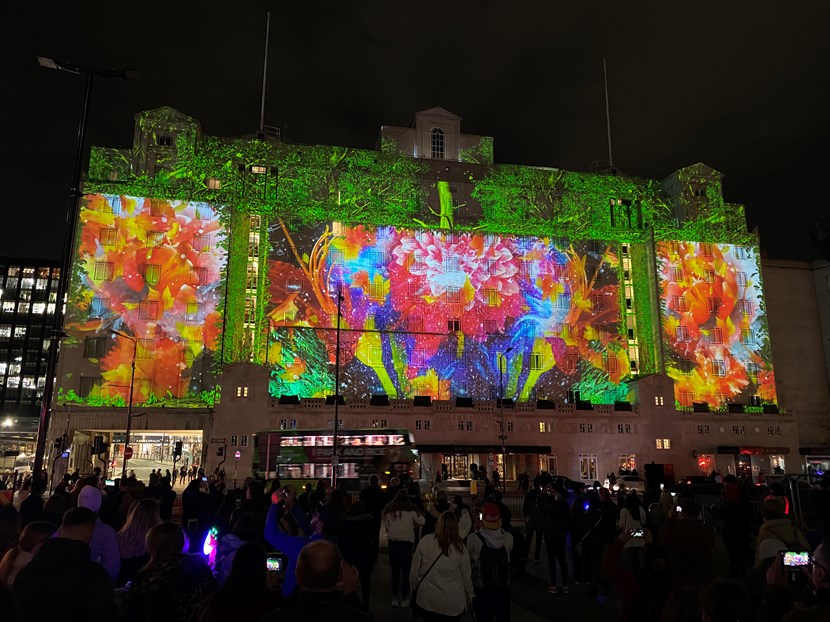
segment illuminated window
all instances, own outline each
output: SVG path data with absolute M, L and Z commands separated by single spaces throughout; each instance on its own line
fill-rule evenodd
M 575 373 L 577 370 L 579 357 L 578 353 L 574 352 L 566 352 L 562 366 L 562 369 L 565 373 L 570 374 Z
M 115 228 L 102 228 L 100 231 L 100 239 L 102 246 L 106 247 L 115 245 L 117 237 L 117 232 Z
M 38 278 L 35 283 L 35 289 L 39 290 L 43 290 L 47 289 L 48 281 L 46 278 Z
M 671 450 L 671 440 L 667 438 L 658 438 L 655 443 L 656 449 L 661 450 Z
M 444 271 L 447 273 L 455 273 L 461 271 L 460 262 L 459 257 L 447 257 L 444 261 Z
M 383 367 L 383 351 L 381 346 L 370 346 L 369 351 L 369 358 L 368 365 L 372 367 Z
M 443 129 L 439 127 L 436 127 L 431 130 L 431 157 L 434 159 L 445 159 L 445 134 Z
M 451 318 L 447 320 L 448 332 L 461 332 L 461 322 L 460 318 Z
M 746 272 L 740 271 L 736 273 L 736 284 L 739 286 L 746 286 L 747 282 Z
M 345 262 L 344 252 L 339 249 L 332 249 L 329 251 L 330 263 L 333 265 L 337 265 L 342 266 Z
M 207 187 L 212 190 L 217 190 L 221 189 L 221 180 L 216 177 L 208 177 L 207 180 Z
M 609 373 L 616 373 L 618 370 L 618 360 L 616 356 L 612 353 L 607 353 L 604 358 L 604 364 L 605 370 Z
M 708 309 L 709 313 L 717 314 L 721 306 L 721 301 L 719 298 L 709 297 L 707 300 Z
M 84 358 L 99 358 L 103 357 L 106 351 L 106 338 L 102 337 L 87 337 L 84 341 Z
M 414 348 L 412 356 L 412 363 L 414 367 L 425 367 L 427 364 L 427 360 L 428 356 L 426 348 Z
M 676 337 L 676 341 L 679 343 L 687 342 L 689 340 L 688 327 L 680 325 L 675 328 Z
M 100 317 L 106 314 L 109 309 L 110 299 L 105 297 L 94 297 L 90 305 L 90 317 Z
M 722 344 L 723 340 L 722 329 L 720 328 L 711 328 L 709 334 L 710 344 Z
M 236 397 L 243 399 L 249 397 L 249 387 L 244 385 L 236 386 Z
M 267 173 L 267 167 L 262 165 L 251 165 L 249 168 L 250 173 L 257 175 L 263 175 Z
M 584 480 L 595 481 L 597 478 L 597 456 L 594 454 L 590 455 L 582 454 L 579 456 L 580 472 L 580 477 Z
M 158 284 L 160 278 L 161 265 L 147 264 L 144 267 L 144 278 L 147 283 L 153 285 Z
M 156 247 L 160 247 L 164 244 L 165 236 L 163 232 L 148 232 L 146 236 L 146 246 L 151 248 Z
M 158 313 L 159 305 L 158 301 L 146 300 L 139 303 L 139 318 L 143 320 L 154 320 L 158 318 Z
M 664 406 L 664 397 L 662 396 L 654 396 L 654 402 L 655 406 L 662 407 Z
M 17 310 L 18 313 L 23 314 L 28 313 L 29 311 L 30 304 L 21 302 L 22 303 L 18 303 Z
M 485 334 L 494 334 L 499 332 L 498 323 L 496 320 L 483 320 L 483 329 Z
M 571 303 L 571 295 L 566 293 L 562 293 L 557 297 L 554 305 L 556 309 L 562 310 L 566 310 L 570 309 Z
M 96 262 L 94 269 L 94 279 L 100 281 L 108 281 L 112 279 L 113 273 L 113 263 L 109 262 Z
M 538 353 L 530 353 L 530 369 L 533 371 L 542 371 L 544 363 L 544 358 L 542 354 Z
M 532 277 L 532 262 L 526 259 L 522 259 L 519 264 L 520 275 L 524 277 Z
M 592 310 L 595 312 L 604 310 L 606 308 L 605 303 L 606 300 L 604 295 L 600 294 L 591 294 L 591 300 Z
M 84 398 L 89 397 L 99 397 L 103 380 L 102 377 L 90 377 L 80 376 L 79 392 L 79 396 Z
M 153 357 L 155 352 L 154 339 L 139 339 L 137 344 L 136 357 L 139 359 L 149 359 Z
M 150 216 L 162 216 L 164 213 L 164 201 L 160 199 L 150 199 Z
M 679 395 L 679 400 L 682 406 L 687 407 L 691 407 L 694 401 L 695 396 L 693 391 L 681 391 Z
M 208 285 L 209 283 L 209 272 L 207 268 L 203 267 L 198 267 L 195 269 L 197 280 L 197 284 L 201 286 Z
M 745 316 L 748 316 L 752 314 L 753 307 L 752 302 L 744 299 L 742 299 L 737 301 L 739 311 Z
M 376 301 L 381 301 L 385 299 L 384 284 L 382 279 L 378 279 L 370 281 L 369 286 L 369 298 Z
M 747 248 L 739 246 L 735 246 L 734 249 L 736 259 L 741 260 L 748 259 L 749 254 Z
M 202 252 L 210 250 L 210 236 L 206 235 L 198 235 L 193 237 L 193 250 L 197 252 Z
M 45 313 L 46 309 L 46 303 L 33 303 L 32 306 L 32 313 L 35 314 L 41 314 Z
M 712 372 L 714 376 L 723 377 L 726 375 L 726 367 L 724 359 L 712 359 Z
M 498 290 L 494 288 L 485 288 L 484 292 L 484 296 L 487 306 L 498 306 L 500 301 L 499 298 Z
M 711 284 L 715 282 L 715 271 L 710 269 L 705 269 L 704 272 L 704 281 L 707 283 Z
M 418 300 L 420 288 L 419 283 L 410 280 L 407 284 L 406 295 L 408 300 L 413 301 Z

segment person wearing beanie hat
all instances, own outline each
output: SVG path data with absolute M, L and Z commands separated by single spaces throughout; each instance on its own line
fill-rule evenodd
M 91 551 L 90 559 L 102 565 L 111 579 L 115 583 L 119 577 L 121 563 L 117 538 L 115 530 L 111 527 L 103 523 L 97 515 L 101 508 L 103 498 L 100 490 L 92 485 L 85 485 L 79 493 L 77 506 L 89 509 L 96 514 L 96 525 L 89 544 Z
M 481 529 L 477 532 L 470 534 L 467 539 L 467 547 L 472 562 L 475 597 L 473 606 L 476 620 L 492 620 L 496 622 L 508 622 L 510 618 L 511 595 L 510 588 L 510 557 L 513 547 L 513 536 L 502 528 L 502 519 L 499 506 L 495 503 L 486 503 L 482 508 L 480 514 Z

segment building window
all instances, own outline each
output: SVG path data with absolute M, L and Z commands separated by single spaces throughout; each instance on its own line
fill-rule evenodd
M 464 431 L 464 422 L 461 420 L 459 420 L 458 423 L 458 431 Z
M 533 371 L 541 371 L 543 368 L 544 359 L 542 354 L 538 353 L 530 353 L 530 369 Z
M 612 353 L 608 353 L 604 358 L 605 371 L 609 373 L 616 373 L 618 370 L 618 360 L 616 356 Z
M 431 157 L 434 159 L 445 159 L 445 134 L 443 129 L 439 127 L 436 127 L 431 130 Z
M 155 348 L 154 347 L 154 339 L 139 339 L 137 343 L 136 354 L 137 359 L 148 359 L 153 357 Z
M 238 446 L 238 436 L 233 434 L 230 438 L 230 444 L 233 448 L 234 447 Z
M 736 284 L 739 286 L 746 286 L 747 282 L 746 273 L 747 272 L 740 271 L 736 272 Z
M 678 282 L 683 280 L 684 275 L 683 274 L 683 269 L 679 267 L 670 267 L 670 280 L 674 282 Z
M 185 321 L 188 323 L 194 323 L 199 321 L 201 306 L 199 303 L 194 302 L 190 302 L 186 304 Z
M 139 318 L 143 320 L 153 320 L 158 319 L 158 311 L 159 305 L 158 301 L 146 300 L 139 303 Z
M 592 433 L 593 431 L 593 425 L 589 423 L 588 424 L 584 423 L 580 423 L 578 428 L 580 433 Z
M 79 392 L 79 397 L 97 397 L 100 393 L 102 382 L 102 377 L 86 377 L 82 376 L 80 379 Z M 9 378 L 10 382 L 11 378 Z
M 207 268 L 203 267 L 199 267 L 194 270 L 196 271 L 197 283 L 200 286 L 209 285 L 209 272 Z
M 448 332 L 461 332 L 461 322 L 460 318 L 451 318 L 447 320 Z
M 571 298 L 570 294 L 562 293 L 556 299 L 554 305 L 556 309 L 561 310 L 569 310 L 571 306 Z
M 416 431 L 422 429 L 422 420 L 418 419 L 416 420 L 415 421 L 415 427 Z
M 781 435 L 781 431 L 780 426 L 775 425 L 777 426 L 767 426 L 767 434 L 770 435 Z
M 212 190 L 217 190 L 221 189 L 221 180 L 216 177 L 209 177 L 207 180 L 207 187 Z
M 383 351 L 381 346 L 370 346 L 369 351 L 369 359 L 368 363 L 370 367 L 379 367 L 383 366 Z
M 667 450 L 671 449 L 671 443 L 670 439 L 662 438 L 658 438 L 655 443 L 656 449 L 661 450 Z
M 84 342 L 84 358 L 98 358 L 103 357 L 106 351 L 106 339 L 103 337 L 87 337 Z
M 597 456 L 594 454 L 589 455 L 583 454 L 579 456 L 579 458 L 581 479 L 586 480 L 593 481 L 597 479 Z
M 150 215 L 156 217 L 162 216 L 164 213 L 164 202 L 160 199 L 150 199 Z
M 247 398 L 249 394 L 249 387 L 244 385 L 236 387 L 236 397 L 243 399 Z
M 507 424 L 507 431 L 510 432 L 514 432 L 515 430 L 515 428 L 514 421 L 508 421 Z
M 710 434 L 710 429 L 709 425 L 697 425 L 697 434 L 701 435 L 705 435 Z
M 632 433 L 632 429 L 631 424 L 618 424 L 618 433 L 621 434 L 630 434 Z
M 423 420 L 423 424 L 424 430 L 428 431 L 429 430 L 431 429 L 431 421 L 429 420 Z
M 724 359 L 712 359 L 712 367 L 713 375 L 719 377 L 724 377 L 726 374 L 726 367 Z
M 495 307 L 500 304 L 500 298 L 497 289 L 493 288 L 485 288 L 484 293 L 485 302 L 488 306 Z
M 108 281 L 112 279 L 113 273 L 113 263 L 109 262 L 96 262 L 94 269 L 94 279 L 97 281 Z
M 117 232 L 115 228 L 101 228 L 100 233 L 100 239 L 102 246 L 108 247 L 116 245 L 117 236 Z
M 701 243 L 700 246 L 701 255 L 704 257 L 713 257 L 713 248 L 711 243 Z M 695 193 L 698 196 L 705 196 L 705 190 L 698 189 Z M 702 195 L 700 194 L 701 190 L 703 193 Z
M 662 396 L 654 396 L 654 400 L 655 406 L 661 407 L 664 406 L 664 397 Z
M 715 281 L 715 271 L 710 269 L 705 269 L 704 272 L 704 282 L 710 284 L 714 283 Z
M 413 350 L 412 363 L 414 367 L 425 367 L 427 364 L 428 352 L 426 348 L 416 348 Z
M 468 421 L 470 420 L 466 421 L 466 430 L 469 431 L 473 431 L 474 427 L 473 425 L 473 421 Z
M 109 308 L 110 300 L 109 298 L 98 297 L 94 297 L 90 305 L 90 317 L 100 317 L 106 314 Z
M 174 143 L 173 137 L 169 135 L 157 135 L 156 139 L 158 146 L 168 147 L 172 147 Z
M 424 332 L 424 321 L 423 317 L 417 316 L 410 316 L 407 320 L 407 327 L 409 332 L 413 333 L 417 333 Z
M 720 328 L 711 328 L 709 334 L 710 344 L 722 344 L 723 340 L 722 329 Z
M 494 334 L 499 332 L 498 323 L 496 320 L 484 320 L 483 325 L 483 330 L 485 334 Z
M 709 313 L 717 314 L 721 306 L 721 300 L 718 298 L 712 297 L 707 298 L 708 309 Z
M 248 435 L 241 435 L 240 438 L 240 446 L 243 447 L 247 447 L 248 445 Z
M 682 406 L 687 407 L 691 407 L 694 401 L 695 395 L 693 391 L 681 391 L 679 396 L 679 400 Z
M 745 433 L 745 426 L 743 425 L 733 425 L 732 428 L 733 434 L 740 435 L 744 435 Z
M 147 264 L 144 267 L 144 278 L 145 282 L 151 285 L 155 285 L 159 283 L 160 277 L 161 265 Z
M 741 329 L 741 340 L 743 344 L 749 346 L 754 345 L 755 342 L 753 332 L 751 329 Z

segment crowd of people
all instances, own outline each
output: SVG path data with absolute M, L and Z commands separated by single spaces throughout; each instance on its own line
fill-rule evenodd
M 243 489 L 230 490 L 216 477 L 194 477 L 181 494 L 181 521 L 172 522 L 175 497 L 170 474 L 157 472 L 146 485 L 132 476 L 108 486 L 98 474 L 67 474 L 47 497 L 43 480 L 18 482 L 13 503 L 0 506 L 0 597 L 12 622 L 52 619 L 57 605 L 63 620 L 215 622 L 237 617 L 268 622 L 321 619 L 370 620 L 378 599 L 372 595 L 372 576 L 379 563 L 388 563 L 393 608 L 408 609 L 428 622 L 458 620 L 468 612 L 479 622 L 510 621 L 512 582 L 527 566 L 539 563 L 545 550 L 549 595 L 593 594 L 600 604 L 618 594 L 621 620 L 637 622 L 795 622 L 830 619 L 830 550 L 825 542 L 830 526 L 830 478 L 810 493 L 809 509 L 794 522 L 794 505 L 778 484 L 772 484 L 758 500 L 763 521 L 753 533 L 752 507 L 758 488 L 744 488 L 733 476 L 725 476 L 720 501 L 707 509 L 692 494 L 661 491 L 655 499 L 625 490 L 615 497 L 601 484 L 565 486 L 566 479 L 540 473 L 531 483 L 520 481 L 524 527 L 517 523 L 501 492 L 488 481 L 480 496 L 451 498 L 442 485 L 423 495 L 418 482 L 393 479 L 383 487 L 374 475 L 357 497 L 321 481 L 302 489 L 249 479 Z M 728 556 L 728 570 L 719 573 L 712 553 L 720 540 Z M 387 560 L 380 559 L 385 534 Z

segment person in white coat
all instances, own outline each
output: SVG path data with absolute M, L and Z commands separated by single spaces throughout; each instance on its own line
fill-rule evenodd
M 473 587 L 469 554 L 463 541 L 459 536 L 459 526 L 457 517 L 453 512 L 447 511 L 439 515 L 435 533 L 421 539 L 415 552 L 411 567 L 410 582 L 412 589 L 417 588 L 416 603 L 422 610 L 425 622 L 457 621 L 473 600 Z

